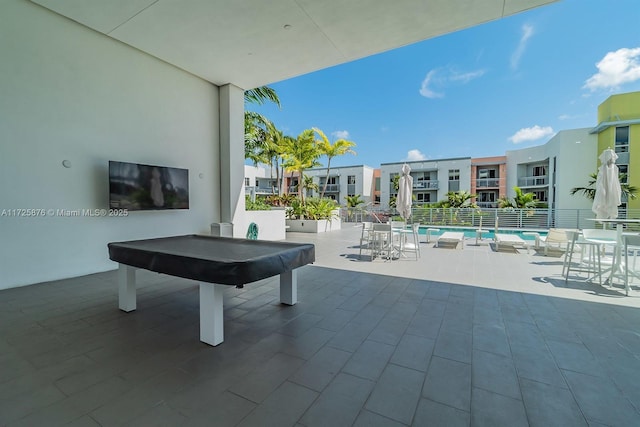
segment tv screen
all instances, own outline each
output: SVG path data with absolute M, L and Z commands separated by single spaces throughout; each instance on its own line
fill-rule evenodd
M 187 169 L 113 161 L 109 161 L 109 205 L 110 209 L 146 210 L 189 209 L 189 178 Z

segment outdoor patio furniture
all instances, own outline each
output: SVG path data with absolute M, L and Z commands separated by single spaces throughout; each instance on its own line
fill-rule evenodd
M 464 249 L 464 232 L 445 232 L 440 236 L 439 236 L 436 242 L 436 246 L 439 247 L 443 243 L 448 245 L 452 245 L 455 250 L 460 242 L 461 249 Z
M 514 234 L 495 233 L 495 245 L 496 251 L 499 251 L 501 247 L 506 247 L 514 249 L 519 248 L 526 248 L 528 254 L 529 252 L 529 246 L 526 241 L 519 236 Z
M 490 232 L 490 230 L 486 229 L 476 229 L 475 232 L 476 236 L 475 240 L 475 244 L 478 245 L 481 240 L 483 240 L 483 234 L 486 234 Z
M 400 230 L 400 243 L 398 248 L 401 256 L 406 254 L 411 253 L 415 254 L 415 260 L 417 261 L 420 255 L 419 230 L 420 223 L 413 223 L 410 229 L 404 229 Z
M 440 232 L 440 229 L 438 228 L 431 228 L 431 227 L 426 229 L 426 243 L 430 243 L 432 235 L 431 233 L 435 233 Z
M 537 253 L 541 253 L 545 256 L 562 256 L 567 250 L 569 242 L 566 230 L 554 228 L 550 228 L 545 237 L 536 232 L 525 232 L 524 235 L 534 236 L 535 240 L 534 247 Z
M 640 248 L 640 234 L 623 234 L 624 248 L 625 290 L 627 296 L 629 295 L 630 287 L 630 275 L 632 276 L 631 279 L 640 277 L 640 272 L 636 268 L 636 256 Z M 630 266 L 629 259 L 629 252 L 632 252 L 633 256 L 633 262 Z
M 372 260 L 379 256 L 390 260 L 393 256 L 395 249 L 393 242 L 393 233 L 391 224 L 383 224 L 373 223 L 373 231 Z
M 566 283 L 571 272 L 578 273 L 586 273 L 592 276 L 587 276 L 588 281 L 598 276 L 599 284 L 602 285 L 602 264 L 607 262 L 601 258 L 600 246 L 600 242 L 596 240 L 588 240 L 582 231 L 574 230 L 565 231 L 569 241 L 564 259 L 562 273 Z
M 374 241 L 373 222 L 362 222 L 362 228 L 359 246 L 359 255 L 361 258 L 363 249 L 371 252 L 373 248 L 372 248 Z

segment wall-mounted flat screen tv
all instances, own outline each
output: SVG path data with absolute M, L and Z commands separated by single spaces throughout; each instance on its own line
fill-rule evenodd
M 116 161 L 109 161 L 109 205 L 110 209 L 147 210 L 189 209 L 189 178 L 187 169 L 131 163 Z

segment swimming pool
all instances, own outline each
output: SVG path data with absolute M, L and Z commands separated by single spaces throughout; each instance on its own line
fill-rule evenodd
M 452 227 L 441 227 L 433 225 L 431 226 L 420 226 L 419 230 L 419 234 L 426 235 L 428 228 L 434 229 L 438 229 L 441 231 L 431 231 L 430 233 L 431 237 L 435 237 L 439 236 L 445 232 L 451 231 L 460 232 L 464 232 L 465 238 L 476 238 L 476 228 Z M 531 235 L 525 235 L 524 233 L 530 232 L 534 230 L 499 229 L 499 233 L 504 234 L 513 234 L 518 236 L 525 240 L 535 240 L 535 236 Z M 493 240 L 494 236 L 494 230 L 487 229 L 483 229 L 482 239 L 489 239 Z M 535 231 L 542 236 L 546 236 L 547 232 L 536 230 Z

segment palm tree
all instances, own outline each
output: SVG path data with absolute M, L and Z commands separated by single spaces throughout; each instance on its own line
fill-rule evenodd
M 265 117 L 257 112 L 245 111 L 244 120 L 245 134 L 244 132 L 245 154 L 245 159 L 250 159 L 256 166 L 259 161 L 260 151 L 266 149 L 267 127 L 271 122 Z M 275 103 L 279 108 L 281 105 L 278 96 L 274 89 L 267 86 L 263 86 L 257 88 L 248 90 L 244 92 L 244 99 L 246 103 L 261 105 L 268 101 Z
M 244 118 L 244 137 L 245 159 L 250 159 L 256 166 L 262 159 L 261 152 L 266 149 L 267 139 L 267 128 L 271 122 L 265 117 L 258 113 L 249 111 L 245 111 Z
M 476 196 L 464 190 L 461 190 L 456 192 L 452 191 L 447 193 L 447 199 L 443 203 L 443 207 L 457 208 L 470 207 L 478 207 L 473 203 L 471 203 L 471 199 Z
M 306 191 L 312 190 L 313 191 L 317 191 L 319 190 L 319 186 L 313 181 L 313 177 L 308 175 L 305 175 L 303 180 L 302 182 L 303 190 Z
M 311 129 L 306 129 L 295 139 L 284 140 L 283 155 L 284 160 L 283 165 L 286 171 L 291 172 L 297 171 L 299 179 L 298 191 L 298 195 L 301 201 L 304 202 L 304 198 L 302 181 L 304 178 L 304 170 L 321 165 L 317 160 L 320 155 L 314 136 L 314 131 Z
M 587 199 L 593 201 L 595 197 L 595 186 L 597 179 L 597 171 L 589 175 L 589 180 L 586 187 L 575 187 L 571 189 L 570 194 L 574 195 L 578 193 L 582 193 Z M 620 172 L 619 177 L 621 188 L 622 197 L 628 200 L 635 199 L 637 196 L 638 189 L 634 186 L 630 185 L 627 182 L 626 184 L 627 178 L 626 174 Z
M 540 203 L 536 198 L 535 194 L 530 192 L 524 193 L 520 187 L 516 186 L 512 188 L 516 194 L 512 200 L 505 196 L 498 199 L 498 206 L 501 208 L 509 208 L 530 209 L 538 207 Z
M 319 198 L 323 198 L 327 187 L 330 171 L 330 165 L 332 157 L 340 156 L 348 153 L 355 154 L 357 153 L 350 148 L 356 145 L 354 142 L 343 139 L 336 140 L 332 145 L 326 135 L 319 128 L 313 128 L 313 130 L 321 139 L 317 142 L 321 155 L 327 156 L 327 171 L 324 185 Z
M 281 107 L 280 101 L 278 96 L 275 90 L 268 86 L 262 86 L 257 88 L 251 89 L 244 92 L 244 99 L 246 103 L 250 103 L 254 104 L 261 105 L 268 101 L 275 103 L 279 107 Z

